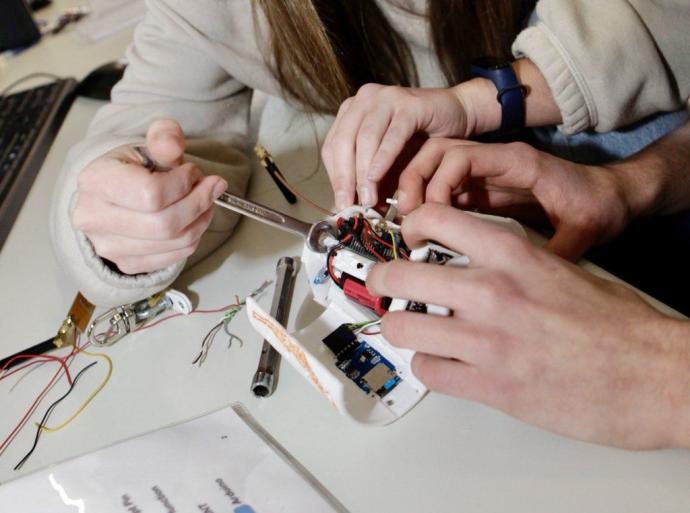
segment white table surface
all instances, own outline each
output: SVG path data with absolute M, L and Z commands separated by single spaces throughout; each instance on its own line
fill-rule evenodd
M 112 381 L 75 422 L 60 432 L 44 434 L 32 457 L 20 472 L 11 471 L 33 442 L 32 422 L 0 457 L 0 483 L 46 466 L 167 425 L 187 420 L 239 401 L 352 512 L 565 512 L 600 511 L 610 513 L 690 511 L 690 451 L 672 450 L 635 453 L 573 441 L 525 425 L 501 413 L 470 402 L 431 394 L 402 420 L 383 428 L 360 427 L 343 419 L 310 385 L 287 365 L 283 365 L 277 390 L 271 398 L 260 400 L 250 395 L 249 384 L 257 363 L 261 342 L 243 314 L 236 317 L 230 327 L 245 343 L 227 348 L 225 335 L 219 335 L 201 369 L 191 365 L 206 331 L 220 318 L 212 314 L 173 319 L 150 330 L 130 335 L 105 351 L 115 361 Z M 52 189 L 68 147 L 81 138 L 99 103 L 79 98 L 72 108 L 0 255 L 0 356 L 5 356 L 51 336 L 60 324 L 76 292 L 54 258 L 48 236 L 47 220 Z M 273 279 L 276 260 L 283 255 L 299 255 L 301 241 L 245 219 L 229 242 L 207 260 L 181 275 L 176 287 L 189 293 L 201 308 L 219 307 L 247 294 L 265 279 Z M 328 204 L 330 187 L 318 161 L 317 132 L 323 134 L 329 120 L 317 120 L 316 125 L 276 99 L 269 99 L 264 109 L 254 108 L 258 139 L 266 145 L 290 180 L 307 194 Z M 0 59 L 0 87 L 27 73 L 39 70 L 80 77 L 101 63 L 120 57 L 132 33 L 128 30 L 92 46 L 83 45 L 75 32 L 69 29 L 16 57 Z M 55 369 L 47 365 L 28 373 L 25 379 L 0 381 L 0 437 L 4 439 Z M 263 171 L 254 173 L 250 197 L 306 220 L 318 217 L 306 205 L 288 206 Z M 66 417 L 102 377 L 105 369 L 99 362 L 54 414 L 54 423 Z M 298 276 L 290 324 L 301 327 L 318 312 L 307 299 L 307 281 Z M 66 385 L 61 381 L 31 419 L 36 422 L 49 403 L 64 392 Z M 73 368 L 81 368 L 90 358 L 80 355 Z M 260 302 L 268 308 L 273 293 L 270 289 Z M 72 5 L 78 2 L 60 0 L 57 6 Z

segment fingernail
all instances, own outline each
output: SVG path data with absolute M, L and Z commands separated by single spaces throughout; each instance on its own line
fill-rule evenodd
M 359 186 L 358 191 L 359 202 L 362 206 L 369 207 L 374 205 L 373 199 L 373 195 L 370 188 L 366 186 Z
M 225 180 L 221 179 L 215 184 L 215 185 L 213 189 L 213 194 L 216 199 L 220 197 L 227 190 L 228 184 Z
M 335 199 L 336 207 L 339 211 L 343 210 L 349 206 L 349 197 L 348 193 L 342 190 L 340 190 L 335 192 Z

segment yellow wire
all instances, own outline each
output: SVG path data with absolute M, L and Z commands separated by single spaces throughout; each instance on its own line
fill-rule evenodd
M 108 370 L 106 376 L 99 386 L 94 390 L 76 411 L 75 413 L 70 416 L 67 420 L 55 427 L 49 427 L 36 423 L 37 427 L 44 431 L 53 432 L 59 431 L 65 427 L 78 417 L 94 398 L 98 395 L 108 382 L 112 374 L 113 366 L 111 358 L 105 354 L 101 353 L 94 353 L 84 350 L 78 351 L 90 356 L 103 358 L 106 362 L 108 366 Z
M 391 236 L 392 243 L 393 257 L 394 260 L 398 260 L 398 256 L 396 239 L 393 231 L 389 229 L 389 233 Z

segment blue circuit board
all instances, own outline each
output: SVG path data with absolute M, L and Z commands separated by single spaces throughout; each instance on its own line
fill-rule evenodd
M 344 358 L 336 363 L 338 368 L 361 389 L 368 394 L 374 393 L 380 397 L 384 397 L 388 393 L 401 381 L 396 372 L 395 366 L 385 358 L 375 349 L 365 342 L 359 341 L 358 345 Z

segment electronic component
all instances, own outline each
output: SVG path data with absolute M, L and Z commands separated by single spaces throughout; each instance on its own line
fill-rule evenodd
M 337 237 L 341 246 L 369 259 L 382 262 L 397 259 L 398 255 L 405 260 L 409 254 L 409 250 L 402 239 L 397 225 L 389 225 L 386 221 L 378 220 L 374 223 L 361 214 L 350 217 L 338 217 L 336 221 Z
M 423 247 L 415 249 L 411 252 L 409 257 L 410 261 L 428 263 L 436 265 L 444 265 L 458 267 L 464 267 L 469 263 L 469 259 L 464 255 L 452 252 L 436 244 L 430 243 Z M 403 299 L 393 299 L 389 306 L 389 311 L 405 311 L 446 316 L 451 313 L 449 309 L 443 306 L 429 304 Z
M 391 298 L 379 297 L 375 297 L 369 293 L 364 283 L 348 275 L 343 273 L 342 277 L 343 289 L 344 295 L 353 300 L 357 303 L 373 310 L 377 315 L 382 316 L 386 313 Z
M 322 222 L 329 225 L 332 230 L 324 230 L 319 249 L 308 243 L 303 247 L 302 264 L 315 302 L 326 308 L 319 317 L 296 333 L 290 333 L 251 299 L 247 301 L 249 319 L 253 327 L 259 331 L 305 379 L 345 416 L 359 423 L 383 425 L 395 421 L 413 408 L 427 394 L 426 386 L 414 376 L 410 365 L 415 352 L 391 345 L 379 331 L 370 328 L 388 311 L 404 310 L 435 315 L 449 315 L 449 310 L 445 307 L 402 299 L 373 297 L 364 284 L 371 268 L 379 262 L 406 260 L 444 266 L 465 266 L 470 262 L 466 256 L 432 243 L 411 250 L 402 239 L 399 226 L 392 221 L 383 219 L 375 210 L 353 206 Z M 519 235 L 525 236 L 520 226 L 511 220 L 478 215 Z M 279 226 L 285 223 L 270 223 Z
M 27 354 L 38 355 L 43 354 L 70 344 L 73 344 L 79 334 L 84 332 L 96 307 L 78 292 L 65 319 L 61 325 L 55 337 L 50 338 L 29 348 L 23 350 L 0 360 L 0 369 L 6 370 L 15 366 L 24 361 L 23 355 Z
M 274 316 L 265 312 L 251 297 L 247 298 L 247 312 L 252 326 L 306 379 L 344 415 L 360 423 L 384 425 L 394 421 L 413 408 L 426 395 L 427 387 L 412 374 L 411 366 L 414 351 L 392 346 L 379 331 L 372 333 L 365 330 L 379 321 L 386 311 L 405 310 L 441 315 L 450 314 L 446 307 L 395 299 L 373 297 L 364 285 L 369 272 L 375 263 L 403 260 L 450 266 L 465 266 L 469 261 L 468 257 L 432 243 L 411 251 L 403 240 L 399 225 L 395 224 L 395 200 L 391 201 L 391 207 L 385 219 L 375 210 L 358 206 L 352 206 L 315 224 L 307 223 L 226 192 L 215 200 L 216 204 L 283 230 L 302 236 L 306 239 L 302 254 L 302 263 L 315 302 L 325 307 L 320 316 L 295 333 L 289 333 Z M 519 235 L 526 236 L 520 225 L 508 219 L 471 213 L 499 225 Z M 285 178 L 276 173 L 281 182 Z
M 254 148 L 254 151 L 263 167 L 269 174 L 285 198 L 288 203 L 293 204 L 297 203 L 297 198 L 293 192 L 288 189 L 284 183 L 277 177 L 282 174 L 278 168 L 269 152 L 261 145 L 257 144 Z
M 362 390 L 368 394 L 373 393 L 382 398 L 390 392 L 400 381 L 394 365 L 380 354 L 377 350 L 364 341 L 359 340 L 347 324 L 343 324 L 323 339 L 324 344 L 335 354 L 337 367 Z
M 336 355 L 336 361 L 338 362 L 348 357 L 354 350 L 358 344 L 356 335 L 352 331 L 346 323 L 338 327 L 335 331 L 326 336 L 323 340 L 324 344 Z

